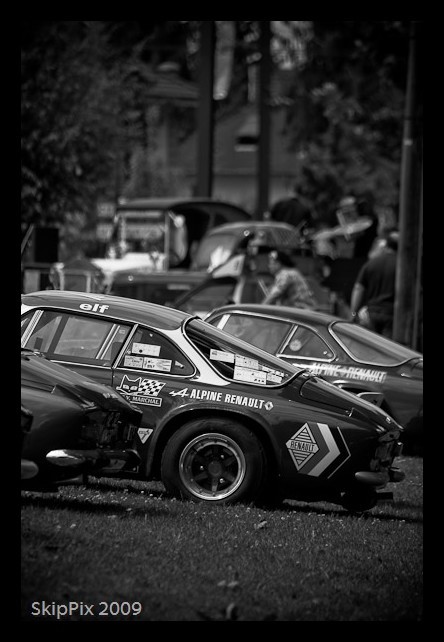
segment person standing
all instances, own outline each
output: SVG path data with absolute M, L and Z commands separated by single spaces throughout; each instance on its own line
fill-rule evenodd
M 313 293 L 307 281 L 299 270 L 295 266 L 290 256 L 284 252 L 279 250 L 272 250 L 268 256 L 268 267 L 271 273 L 274 277 L 274 281 L 268 293 L 262 301 L 263 304 L 277 304 L 281 305 L 312 309 L 317 309 L 317 303 Z
M 350 309 L 352 320 L 365 326 L 381 335 L 392 338 L 394 313 L 398 236 L 398 232 L 391 232 L 387 237 L 384 248 L 375 256 L 364 263 L 356 279 L 351 295 Z

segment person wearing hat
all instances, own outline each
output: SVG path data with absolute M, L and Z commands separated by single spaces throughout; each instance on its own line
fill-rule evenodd
M 313 293 L 306 279 L 296 267 L 290 256 L 285 252 L 278 250 L 272 250 L 268 256 L 268 267 L 271 273 L 274 277 L 274 281 L 268 293 L 262 301 L 263 304 L 277 304 L 281 305 L 312 309 L 317 309 L 317 303 Z

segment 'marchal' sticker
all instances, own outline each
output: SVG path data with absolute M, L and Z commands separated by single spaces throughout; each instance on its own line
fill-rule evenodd
M 320 476 L 335 462 L 335 468 L 326 476 L 329 478 L 341 467 L 350 456 L 350 452 L 339 428 L 334 432 L 338 434 L 336 436 L 327 424 L 306 422 L 286 443 L 287 448 L 297 469 L 305 474 L 316 477 Z
M 120 384 L 116 389 L 127 397 L 129 397 L 130 401 L 137 404 L 158 406 L 159 408 L 162 404 L 162 399 L 156 397 L 165 385 L 165 383 L 140 377 L 136 379 L 131 379 L 125 374 Z

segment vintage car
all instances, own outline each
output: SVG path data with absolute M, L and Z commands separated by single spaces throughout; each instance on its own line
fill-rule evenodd
M 236 254 L 248 244 L 252 243 L 258 247 L 264 247 L 270 250 L 279 248 L 293 252 L 304 245 L 300 230 L 295 226 L 289 223 L 270 220 L 243 220 L 218 225 L 207 231 L 200 241 L 191 261 L 191 270 L 212 272 L 215 268 L 224 263 L 227 259 Z
M 394 494 L 385 486 L 403 479 L 403 473 L 394 463 L 401 451 L 400 436 L 402 427 L 380 408 L 319 378 L 305 369 L 296 367 L 185 312 L 166 307 L 116 296 L 48 290 L 22 295 L 21 342 L 23 347 L 42 351 L 49 359 L 113 387 L 143 411 L 143 419 L 138 431 L 137 447 L 141 462 L 132 471 L 123 470 L 120 476 L 142 480 L 161 480 L 167 491 L 176 497 L 215 504 L 241 502 L 258 503 L 289 499 L 333 502 L 355 512 L 370 509 L 382 495 L 386 499 Z
M 402 438 L 405 453 L 422 454 L 423 442 L 423 355 L 398 343 L 374 333 L 363 327 L 333 315 L 290 307 L 241 304 L 216 308 L 205 317 L 206 321 L 223 330 L 279 357 L 286 362 L 304 368 L 341 388 L 357 394 L 378 404 L 405 428 Z
M 100 476 L 110 476 L 126 467 L 133 468 L 140 460 L 135 445 L 136 432 L 141 423 L 142 413 L 114 389 L 49 360 L 42 353 L 22 348 L 21 355 L 22 449 L 22 486 L 28 484 L 28 488 L 53 489 L 52 484 L 77 477 L 85 473 Z

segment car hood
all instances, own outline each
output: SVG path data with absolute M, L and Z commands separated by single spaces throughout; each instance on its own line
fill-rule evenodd
M 57 388 L 61 390 L 66 394 L 76 398 L 81 403 L 89 405 L 95 405 L 107 410 L 125 411 L 134 413 L 134 418 L 140 422 L 143 413 L 111 387 L 94 381 L 85 376 L 70 370 L 66 367 L 50 361 L 40 354 L 22 352 L 21 361 L 21 384 L 26 387 L 43 390 L 50 392 Z
M 383 410 L 374 404 L 352 393 L 342 389 L 329 382 L 305 372 L 298 378 L 302 384 L 299 393 L 302 398 L 317 403 L 330 406 L 358 419 L 366 421 L 370 421 L 387 430 L 403 430 L 401 425 L 399 424 Z

